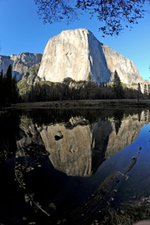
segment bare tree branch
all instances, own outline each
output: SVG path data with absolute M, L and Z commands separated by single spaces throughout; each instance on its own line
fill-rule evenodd
M 89 0 L 71 0 L 73 1 L 65 0 L 34 0 L 38 8 L 38 13 L 41 19 L 42 18 L 44 23 L 50 23 L 59 22 L 66 19 L 67 23 L 71 22 L 78 18 L 81 13 L 85 11 L 89 13 L 91 17 L 96 16 L 99 22 L 101 22 L 99 30 L 105 35 L 117 35 L 125 28 L 131 29 L 133 24 L 137 24 L 139 19 L 144 17 L 144 12 L 143 6 L 146 0 Z

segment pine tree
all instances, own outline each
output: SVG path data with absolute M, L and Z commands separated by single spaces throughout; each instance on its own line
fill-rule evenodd
M 0 72 L 0 106 L 3 105 L 4 97 L 4 86 L 3 88 L 4 83 L 3 70 Z
M 118 75 L 117 71 L 115 69 L 114 77 L 113 86 L 113 90 L 115 94 L 116 98 L 124 98 L 125 96 L 125 95 L 122 85 L 120 78 Z
M 12 79 L 12 67 L 10 64 L 9 67 L 8 67 L 6 75 L 2 78 L 1 78 L 3 82 L 2 86 L 3 88 L 3 99 L 5 100 L 3 100 L 5 104 L 15 103 L 19 101 L 19 92 L 17 87 L 17 83 L 16 74 Z
M 12 103 L 15 103 L 19 101 L 19 92 L 17 86 L 17 81 L 16 74 L 12 79 Z
M 10 64 L 7 70 L 5 82 L 5 91 L 6 103 L 11 103 L 12 101 L 12 67 Z

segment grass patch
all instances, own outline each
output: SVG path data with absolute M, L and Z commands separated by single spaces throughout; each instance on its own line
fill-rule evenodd
M 132 203 L 124 209 L 120 210 L 122 209 L 117 210 L 113 208 L 109 207 L 107 213 L 100 218 L 102 219 L 97 219 L 93 221 L 93 222 L 91 225 L 112 225 L 131 225 L 136 222 L 143 220 L 149 220 L 150 218 L 150 205 L 148 204 L 144 201 L 145 202 L 136 202 Z
M 139 86 L 137 85 L 139 84 L 135 83 L 130 84 L 133 86 Z
M 22 81 L 22 80 L 18 82 L 17 85 L 19 90 L 19 94 L 22 95 L 26 94 L 29 90 L 30 92 L 31 86 L 27 84 L 27 80 Z
M 37 76 L 40 65 L 40 63 L 34 65 L 28 69 L 29 74 L 32 75 Z

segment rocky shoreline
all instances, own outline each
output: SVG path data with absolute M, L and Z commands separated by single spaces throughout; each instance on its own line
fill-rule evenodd
M 105 100 L 70 100 L 58 101 L 40 102 L 31 102 L 12 104 L 9 108 L 23 109 L 32 108 L 83 108 L 81 107 L 88 108 L 98 108 L 117 107 L 134 107 L 141 107 L 139 108 L 149 107 L 150 105 L 150 100 L 144 99 L 140 100 L 134 99 L 109 99 Z

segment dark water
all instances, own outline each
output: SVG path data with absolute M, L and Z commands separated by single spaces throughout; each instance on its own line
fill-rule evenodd
M 103 109 L 58 110 L 18 110 L 12 110 L 1 112 L 0 119 L 0 128 L 1 132 L 0 145 L 0 175 L 1 179 L 0 194 L 0 224 L 72 224 L 72 222 L 67 223 L 67 218 L 71 217 L 71 211 L 76 211 L 83 202 L 87 202 L 89 198 L 104 182 L 106 178 L 118 171 L 120 172 L 120 179 L 112 188 L 112 192 L 107 195 L 107 184 L 106 187 L 107 201 L 109 205 L 115 209 L 121 208 L 127 206 L 131 200 L 135 200 L 148 199 L 150 195 L 150 129 L 149 119 L 150 113 L 148 109 L 143 110 L 139 109 L 130 110 L 116 109 Z M 92 198 L 93 209 L 96 208 L 96 201 Z M 99 213 L 105 207 L 103 203 L 99 207 Z M 97 211 L 91 213 L 93 220 Z M 92 224 L 89 219 L 85 224 Z

